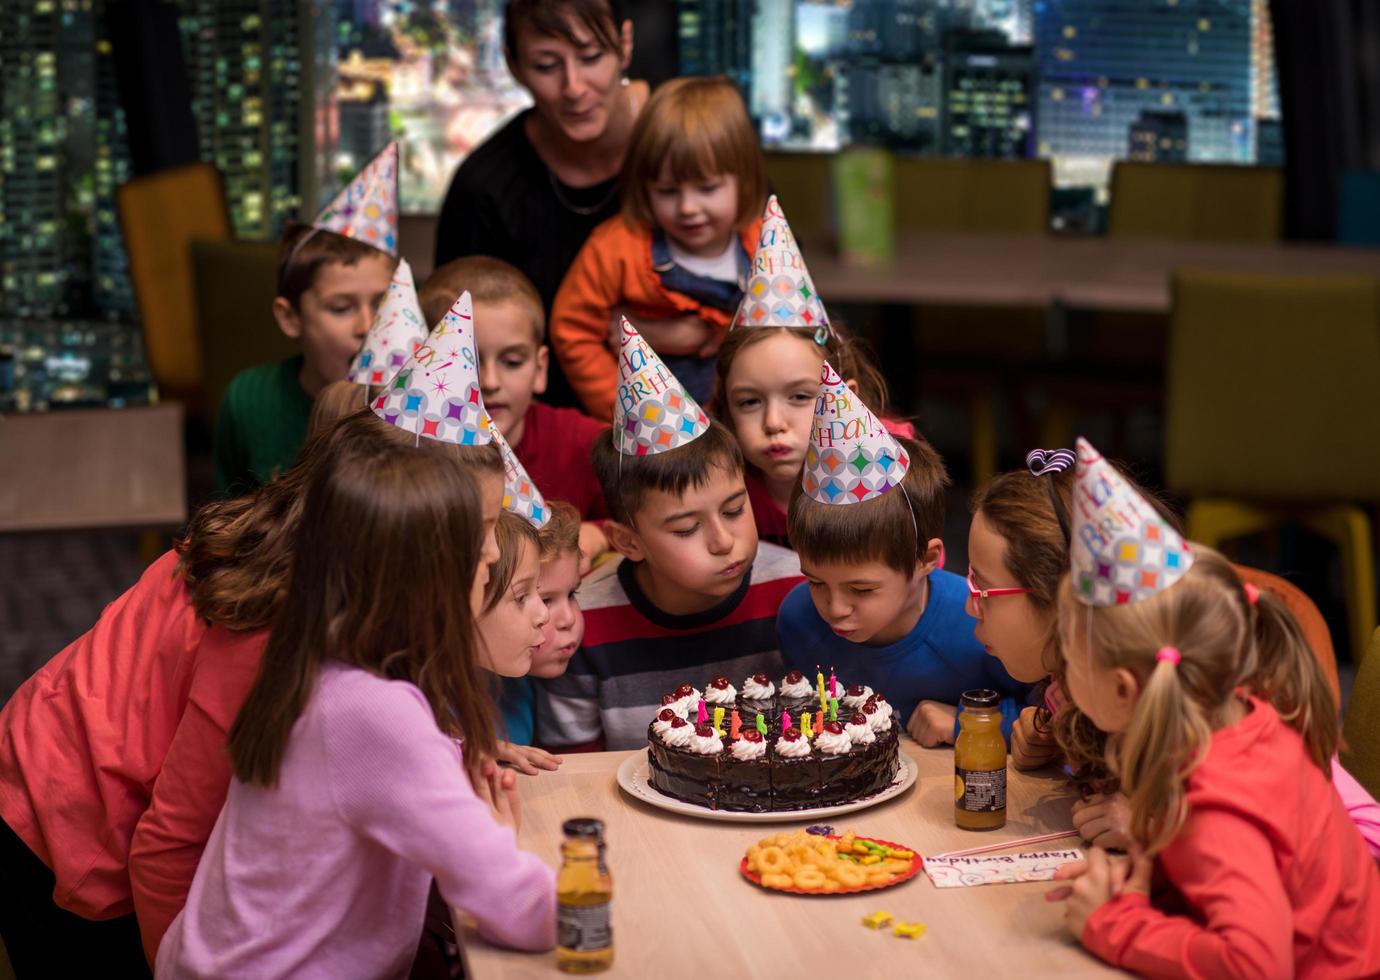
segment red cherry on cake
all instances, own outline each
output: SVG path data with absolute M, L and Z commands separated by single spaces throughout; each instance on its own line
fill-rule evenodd
M 680 699 L 674 694 L 664 694 L 661 699 L 661 705 L 665 706 L 669 705 Z
M 766 686 L 769 682 L 768 674 L 762 673 L 757 673 L 752 676 L 753 681 L 760 686 Z
M 799 728 L 792 726 L 784 731 L 781 736 L 782 740 L 789 742 L 793 742 L 798 740 L 803 737 Z
M 874 700 L 869 699 L 862 707 L 862 711 L 866 714 L 874 714 L 878 712 L 879 708 L 877 704 Z
M 719 690 L 726 690 L 729 686 L 730 683 L 728 678 L 724 676 L 717 676 L 711 680 L 710 685 L 712 687 Z
M 873 695 L 878 703 L 883 703 L 887 700 L 884 696 L 879 693 Z
M 851 697 L 860 697 L 864 694 L 865 688 L 863 684 L 854 684 L 849 687 L 846 694 Z
M 707 725 L 697 725 L 695 729 L 695 734 L 700 737 L 708 737 L 713 734 L 713 729 Z
M 867 723 L 865 715 L 860 712 L 854 712 L 849 719 L 849 724 L 856 725 L 863 725 Z
M 784 678 L 786 684 L 794 685 L 799 683 L 805 678 L 802 672 L 798 670 L 791 670 Z
M 688 722 L 683 718 L 677 715 L 674 715 L 670 722 L 671 728 L 676 728 L 688 726 Z
M 693 686 L 687 683 L 679 686 L 675 691 L 676 699 L 687 697 L 693 694 L 694 690 Z
M 658 719 L 664 722 L 671 722 L 674 718 L 678 717 L 671 708 L 663 708 L 658 715 Z
M 754 743 L 760 742 L 763 740 L 761 732 L 755 728 L 747 728 L 742 730 L 740 736 L 743 740 Z
M 843 726 L 835 720 L 831 722 L 827 722 L 824 726 L 824 731 L 836 735 L 843 734 L 844 730 Z

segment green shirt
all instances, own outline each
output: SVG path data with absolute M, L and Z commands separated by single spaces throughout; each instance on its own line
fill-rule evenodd
M 218 418 L 214 447 L 217 491 L 223 496 L 232 497 L 247 492 L 271 481 L 292 465 L 306 437 L 313 400 L 303 389 L 299 380 L 304 358 L 299 354 L 277 363 L 252 367 L 237 374 L 226 391 Z

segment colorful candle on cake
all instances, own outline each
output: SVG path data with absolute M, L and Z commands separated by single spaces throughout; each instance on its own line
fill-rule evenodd
M 738 710 L 734 709 L 731 713 L 730 718 L 730 739 L 735 741 L 741 736 L 741 719 Z
M 722 725 L 725 714 L 725 708 L 722 706 L 715 706 L 713 714 L 713 728 L 716 734 L 722 739 L 723 733 Z
M 700 725 L 705 725 L 708 721 L 708 714 L 705 702 L 702 698 L 698 703 L 697 714 L 697 723 Z
M 829 677 L 829 694 L 830 698 L 837 698 L 838 694 L 838 685 L 833 666 L 831 666 L 831 671 Z
M 838 700 L 836 697 L 830 699 L 829 708 L 829 721 L 838 721 L 837 713 L 838 711 Z
M 791 727 L 792 720 L 789 712 L 783 711 L 782 714 L 781 729 L 783 733 Z
M 817 687 L 821 708 L 822 710 L 826 704 L 825 682 L 823 672 L 817 670 Z
M 824 713 L 821 711 L 815 713 L 814 730 L 817 732 L 822 732 L 824 728 Z
M 811 725 L 811 719 L 808 711 L 801 714 L 800 726 L 803 737 L 807 740 L 811 740 L 814 734 Z
M 760 734 L 767 737 L 768 731 L 767 726 L 763 714 L 759 712 L 756 716 L 756 727 Z

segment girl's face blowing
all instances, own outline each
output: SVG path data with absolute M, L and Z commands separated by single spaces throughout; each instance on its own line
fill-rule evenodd
M 481 617 L 478 623 L 481 666 L 501 676 L 514 677 L 524 676 L 531 670 L 533 654 L 543 641 L 543 627 L 550 617 L 550 612 L 542 599 L 538 586 L 540 567 L 538 550 L 524 540 L 521 544 L 522 552 L 507 592 L 499 598 L 495 606 Z

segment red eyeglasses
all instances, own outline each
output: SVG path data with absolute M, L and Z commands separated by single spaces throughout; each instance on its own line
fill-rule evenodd
M 983 589 L 978 588 L 973 577 L 973 571 L 970 565 L 967 577 L 967 583 L 970 596 L 973 602 L 975 614 L 982 616 L 982 602 L 988 598 L 1014 595 L 1029 594 L 1034 590 L 1026 588 L 1009 587 L 1005 588 Z

